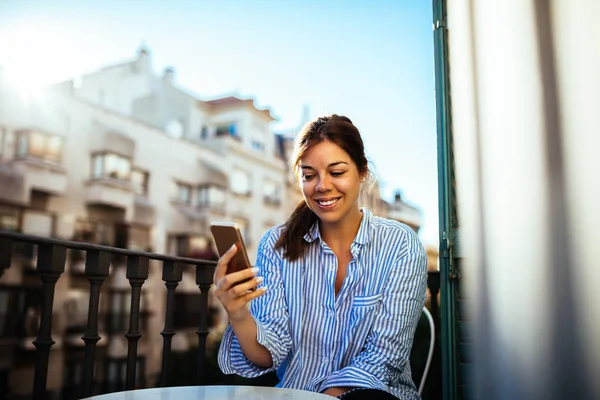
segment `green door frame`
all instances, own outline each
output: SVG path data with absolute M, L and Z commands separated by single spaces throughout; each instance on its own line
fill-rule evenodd
M 435 63 L 436 126 L 437 130 L 439 222 L 440 260 L 440 291 L 442 370 L 443 400 L 454 400 L 460 398 L 459 381 L 458 330 L 458 278 L 457 263 L 454 252 L 454 245 L 456 241 L 456 231 L 458 227 L 456 211 L 456 203 L 454 189 L 454 172 L 450 99 L 450 91 L 446 19 L 446 0 L 432 0 L 433 10 L 434 53 Z

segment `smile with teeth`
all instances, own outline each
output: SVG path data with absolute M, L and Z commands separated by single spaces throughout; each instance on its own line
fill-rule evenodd
M 322 206 L 331 206 L 338 202 L 339 200 L 339 198 L 333 198 L 335 199 L 321 200 L 317 200 L 317 203 Z

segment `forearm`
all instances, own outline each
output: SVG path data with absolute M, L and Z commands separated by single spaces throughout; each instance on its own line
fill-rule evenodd
M 238 319 L 230 320 L 230 323 L 242 351 L 247 358 L 259 367 L 266 368 L 270 368 L 273 364 L 272 356 L 268 349 L 259 343 L 257 339 L 257 327 L 256 322 L 249 312 L 244 314 L 244 316 Z
M 350 390 L 352 388 L 346 387 L 331 387 L 324 391 L 323 394 L 335 397 L 337 397 L 346 392 Z

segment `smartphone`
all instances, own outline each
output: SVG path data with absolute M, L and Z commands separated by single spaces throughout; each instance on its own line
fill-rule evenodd
M 243 270 L 247 268 L 251 268 L 251 266 L 243 240 L 241 232 L 237 224 L 229 222 L 211 222 L 211 230 L 220 257 L 230 249 L 234 243 L 237 247 L 237 252 L 229 263 L 227 271 L 227 274 Z M 240 283 L 246 282 L 248 280 L 241 282 Z

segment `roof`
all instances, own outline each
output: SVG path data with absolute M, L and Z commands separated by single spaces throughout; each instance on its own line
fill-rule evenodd
M 201 102 L 210 106 L 211 108 L 216 109 L 223 107 L 233 107 L 244 106 L 249 107 L 262 114 L 266 117 L 271 120 L 276 120 L 271 113 L 270 109 L 260 109 L 255 106 L 253 99 L 243 99 L 233 96 L 229 96 Z

